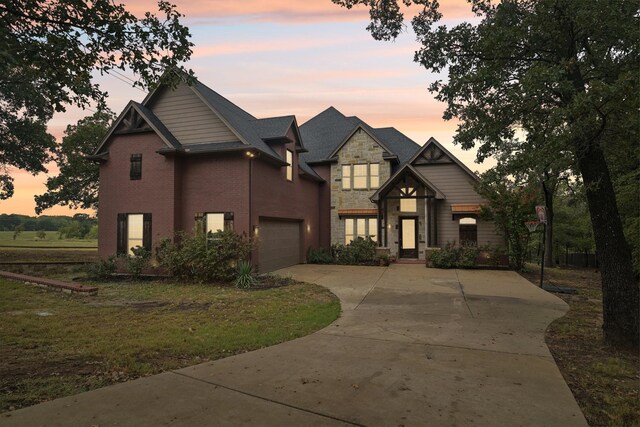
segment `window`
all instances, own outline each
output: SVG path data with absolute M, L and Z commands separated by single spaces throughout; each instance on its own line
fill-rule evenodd
M 476 219 L 467 217 L 469 218 L 461 218 L 459 221 L 459 240 L 461 245 L 477 245 L 477 223 Z
M 132 248 L 143 247 L 151 252 L 151 213 L 145 213 L 143 214 L 118 214 L 117 219 L 117 255 L 134 255 Z
M 233 212 L 226 212 L 224 213 L 206 213 L 203 218 L 202 214 L 196 215 L 196 222 L 200 221 L 199 229 L 204 231 L 207 235 L 209 237 L 220 231 L 229 231 L 233 230 Z M 204 219 L 204 224 L 202 224 L 202 219 Z
M 130 160 L 130 180 L 140 180 L 142 175 L 142 154 L 132 154 Z
M 401 197 L 400 202 L 400 212 L 417 212 L 417 199 L 410 197 L 415 197 L 417 194 L 415 189 L 411 187 L 406 187 L 401 189 L 400 194 Z
M 293 152 L 289 150 L 286 150 L 286 160 L 287 164 L 286 173 L 286 179 L 289 181 L 293 181 Z
M 377 218 L 345 218 L 345 244 L 351 243 L 354 239 L 359 237 L 364 239 L 369 238 L 375 241 L 377 234 Z
M 351 189 L 351 165 L 343 165 L 342 168 L 342 188 L 343 190 L 347 190 Z
M 353 189 L 367 189 L 367 164 L 354 164 L 353 167 Z
M 375 189 L 379 188 L 379 164 L 375 163 L 371 164 L 342 165 L 342 190 L 357 189 Z
M 215 233 L 219 231 L 225 231 L 224 217 L 224 213 L 207 213 L 205 222 L 206 224 L 206 230 L 205 228 L 206 233 Z
M 373 189 L 377 189 L 379 186 L 379 164 L 375 163 L 369 165 L 370 171 L 370 188 Z

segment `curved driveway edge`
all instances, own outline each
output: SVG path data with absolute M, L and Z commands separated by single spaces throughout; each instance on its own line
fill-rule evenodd
M 512 272 L 427 269 L 419 265 L 393 265 L 389 268 L 300 265 L 279 272 L 328 287 L 341 299 L 343 315 L 329 327 L 308 336 L 264 349 L 60 399 L 0 416 L 0 425 L 239 425 L 449 425 L 586 425 L 586 421 L 543 341 L 547 324 L 566 313 L 567 304 Z

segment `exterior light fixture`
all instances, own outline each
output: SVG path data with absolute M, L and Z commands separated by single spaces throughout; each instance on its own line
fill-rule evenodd
M 311 228 L 310 224 L 307 224 L 306 228 L 308 233 L 311 232 Z
M 245 153 L 247 157 L 251 158 L 255 157 L 255 154 L 254 153 L 250 151 L 246 151 L 246 153 Z
M 259 226 L 255 225 L 257 226 L 253 226 L 253 232 L 256 237 L 259 233 Z

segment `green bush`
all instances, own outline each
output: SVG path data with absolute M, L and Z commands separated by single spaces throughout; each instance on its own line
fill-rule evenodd
M 334 259 L 337 264 L 350 265 L 373 265 L 376 261 L 376 250 L 377 244 L 370 238 L 365 239 L 358 237 L 349 244 L 348 245 L 336 244 L 332 245 L 332 254 Z
M 253 268 L 250 262 L 245 260 L 241 260 L 238 264 L 237 270 L 237 274 L 235 280 L 235 286 L 240 289 L 246 289 L 251 288 L 256 285 L 256 280 L 253 274 Z
M 85 271 L 89 279 L 99 281 L 106 280 L 110 279 L 113 274 L 116 270 L 116 256 L 112 256 L 105 260 L 101 260 L 98 262 L 89 264 L 85 267 Z
M 319 248 L 317 249 L 309 248 L 307 255 L 307 263 L 314 264 L 331 264 L 335 262 L 330 249 L 324 248 Z
M 432 267 L 445 269 L 454 268 L 471 268 L 476 266 L 476 260 L 480 250 L 474 245 L 465 245 L 458 247 L 453 243 L 449 242 L 441 249 L 433 252 L 430 259 Z
M 231 231 L 222 231 L 215 233 L 191 235 L 183 233 L 177 233 L 174 243 L 169 239 L 162 240 L 156 250 L 156 258 L 160 265 L 177 278 L 184 280 L 195 281 L 202 283 L 220 282 L 231 283 L 235 278 L 239 261 L 247 260 L 253 246 L 251 241 L 245 235 L 241 236 Z
M 151 252 L 145 248 L 141 246 L 137 246 L 132 249 L 133 255 L 129 255 L 126 259 L 126 267 L 128 272 L 136 279 L 140 277 L 143 271 L 148 265 L 149 261 L 151 257 Z

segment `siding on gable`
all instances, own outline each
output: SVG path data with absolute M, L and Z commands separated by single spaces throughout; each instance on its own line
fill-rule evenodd
M 185 84 L 180 84 L 175 90 L 161 89 L 156 98 L 149 107 L 168 129 L 178 140 L 183 145 L 207 143 L 239 141 L 239 139 L 205 103 Z
M 437 216 L 438 226 L 438 246 L 443 246 L 448 242 L 459 242 L 459 221 L 452 219 L 451 204 L 465 204 L 470 203 L 485 204 L 486 202 L 474 189 L 475 181 L 455 163 L 445 164 L 419 165 L 414 168 L 444 193 L 446 199 L 438 201 L 438 212 Z M 481 220 L 477 220 L 478 245 L 485 245 L 504 246 L 504 240 L 495 230 L 494 223 Z

